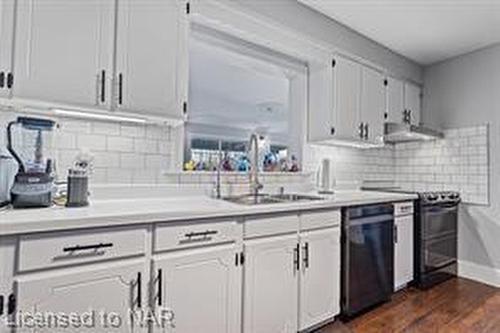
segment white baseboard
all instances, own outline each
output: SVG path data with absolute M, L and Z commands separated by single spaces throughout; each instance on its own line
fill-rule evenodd
M 468 261 L 464 261 L 458 260 L 458 276 L 466 278 L 473 280 L 499 288 L 500 288 L 500 269 L 476 264 Z

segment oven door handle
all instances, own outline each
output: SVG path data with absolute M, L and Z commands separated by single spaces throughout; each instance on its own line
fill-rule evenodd
M 438 207 L 429 207 L 425 209 L 425 212 L 428 213 L 444 213 L 457 211 L 458 207 L 459 206 L 453 205 L 455 206 L 451 206 L 445 207 L 444 206 Z

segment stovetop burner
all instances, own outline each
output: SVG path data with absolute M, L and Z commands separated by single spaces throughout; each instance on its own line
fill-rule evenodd
M 423 203 L 430 204 L 453 203 L 459 202 L 460 200 L 460 195 L 458 192 L 452 191 L 436 191 L 432 192 L 422 192 L 418 193 L 420 199 Z
M 437 204 L 457 203 L 461 201 L 459 192 L 453 191 L 413 191 L 393 186 L 395 187 L 362 187 L 362 190 L 381 191 L 386 192 L 407 193 L 411 193 L 419 195 L 420 202 L 426 205 Z

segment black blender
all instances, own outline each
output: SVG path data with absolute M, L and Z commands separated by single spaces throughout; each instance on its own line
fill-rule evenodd
M 43 147 L 51 138 L 52 131 L 55 126 L 55 122 L 51 120 L 45 119 L 26 117 L 18 117 L 16 121 L 10 122 L 7 128 L 7 148 L 18 164 L 18 169 L 11 192 L 11 200 L 14 208 L 24 208 L 47 207 L 51 206 L 53 195 L 55 191 L 54 180 L 54 171 L 55 163 L 49 152 L 50 147 Z M 14 147 L 13 137 L 15 133 L 22 143 Z

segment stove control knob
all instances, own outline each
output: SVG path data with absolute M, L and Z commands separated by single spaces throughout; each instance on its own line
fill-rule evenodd
M 438 199 L 438 196 L 436 194 L 432 193 L 427 195 L 427 200 L 432 201 L 434 201 Z

